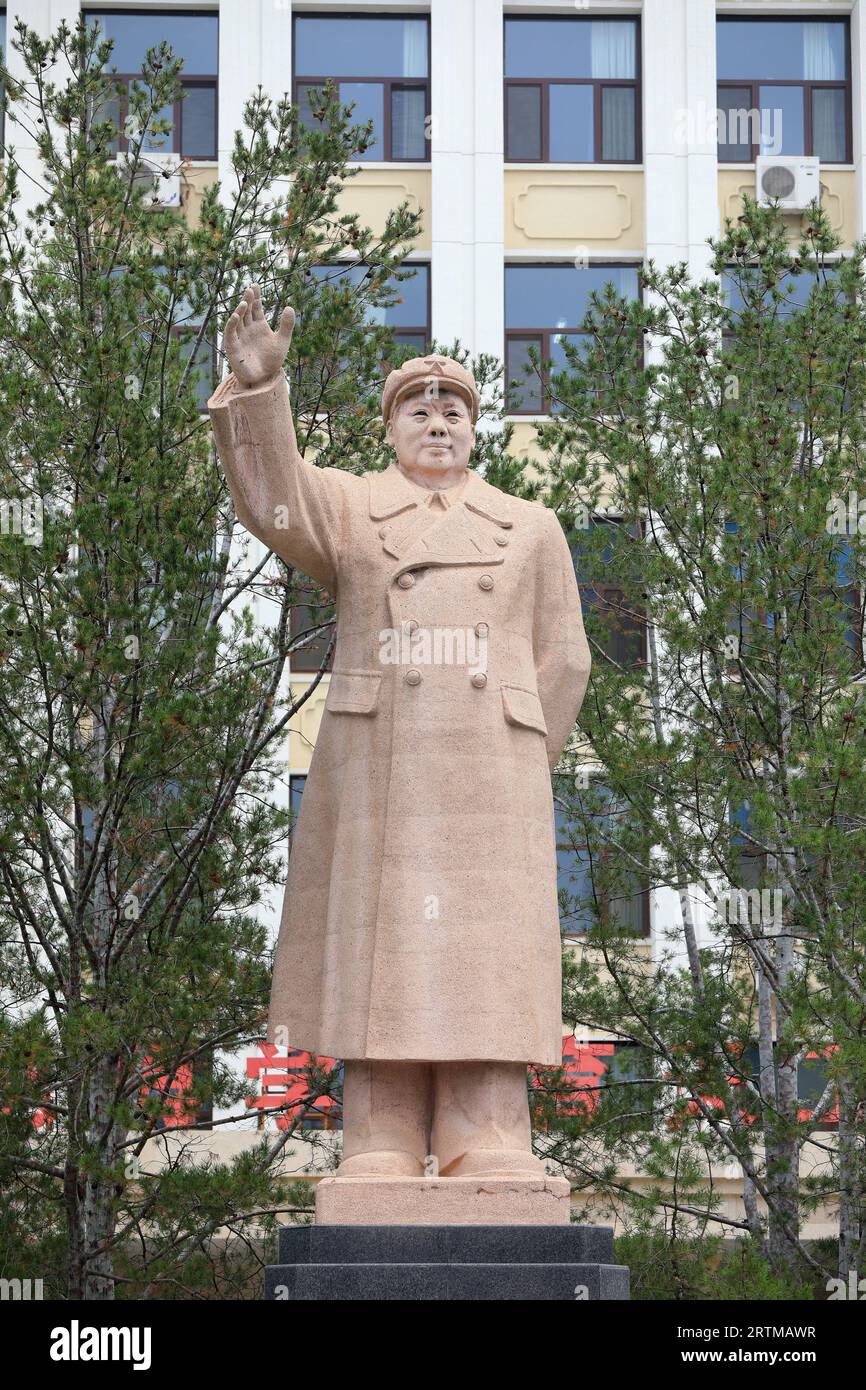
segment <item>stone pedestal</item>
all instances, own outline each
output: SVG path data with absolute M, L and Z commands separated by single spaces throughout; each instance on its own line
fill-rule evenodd
M 273 1301 L 418 1300 L 450 1301 L 543 1300 L 592 1301 L 629 1299 L 629 1269 L 614 1265 L 612 1228 L 571 1225 L 568 1183 L 562 1179 L 408 1179 L 329 1178 L 318 1184 L 315 1225 L 283 1227 L 279 1234 L 278 1263 L 266 1268 L 265 1299 Z
M 570 1191 L 567 1179 L 542 1176 L 536 1179 L 500 1178 L 350 1178 L 336 1177 L 320 1179 L 316 1189 L 316 1224 L 360 1226 L 513 1225 L 568 1226 L 570 1218 Z

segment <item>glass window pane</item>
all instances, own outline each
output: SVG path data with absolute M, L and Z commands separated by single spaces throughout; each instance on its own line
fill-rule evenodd
M 394 337 L 395 343 L 402 348 L 409 349 L 416 355 L 425 355 L 427 348 L 427 339 L 425 334 L 416 334 L 401 332 L 395 332 Z
M 290 778 L 290 811 L 293 818 L 293 824 L 300 810 L 301 802 L 306 780 L 306 775 L 292 775 Z
M 775 80 L 843 81 L 847 76 L 846 20 L 810 21 L 779 19 L 757 20 L 720 18 L 717 22 L 717 70 L 719 78 Z
M 97 106 L 93 106 L 91 120 L 94 125 L 110 121 L 118 131 L 121 127 L 120 96 L 106 98 Z M 110 142 L 108 147 L 113 155 L 119 151 L 119 136 Z
M 760 127 L 760 153 L 775 155 L 799 155 L 805 153 L 805 91 L 801 86 L 763 85 L 759 87 Z
M 636 23 L 632 20 L 596 20 L 568 17 L 529 18 L 516 17 L 505 19 L 505 76 L 537 78 L 633 78 L 636 74 Z
M 415 273 L 401 280 L 392 277 L 389 283 L 389 291 L 393 296 L 392 302 L 386 305 L 370 306 L 367 311 L 367 322 L 387 325 L 396 328 L 402 327 L 416 329 L 422 326 L 428 329 L 428 289 L 430 269 L 428 263 L 404 263 L 403 269 L 411 268 Z M 344 265 L 316 265 L 311 268 L 314 275 L 319 281 L 337 284 L 347 277 L 353 285 L 359 285 L 367 273 L 367 268 L 361 264 Z
M 549 122 L 550 160 L 560 162 L 595 162 L 594 122 L 593 118 L 594 88 L 589 84 L 552 84 L 550 88 Z
M 633 872 L 627 872 L 623 877 L 622 886 L 613 891 L 608 904 L 611 920 L 621 931 L 642 935 L 644 931 L 644 898 L 639 879 Z
M 183 60 L 183 73 L 190 75 L 216 75 L 218 71 L 218 18 L 215 14 L 133 13 L 121 14 L 87 10 L 86 17 L 89 23 L 97 20 L 106 37 L 115 41 L 109 65 L 121 73 L 132 74 L 140 72 L 146 51 L 163 40 L 169 42 L 175 54 Z
M 602 115 L 602 140 L 601 159 L 608 161 L 633 161 L 636 157 L 635 91 L 632 87 L 603 87 L 601 93 Z
M 291 637 L 293 642 L 303 640 L 303 645 L 293 652 L 290 657 L 292 669 L 298 671 L 317 671 L 321 668 L 328 651 L 333 632 L 332 627 L 317 632 L 325 623 L 333 622 L 334 614 L 333 604 L 326 593 L 315 586 L 311 581 L 304 585 L 297 601 L 291 609 Z M 325 669 L 331 670 L 333 654 Z
M 395 327 L 419 327 L 427 324 L 428 310 L 428 287 L 429 267 L 425 265 L 417 265 L 414 275 L 401 281 L 392 281 L 394 292 L 398 301 L 386 307 L 385 314 L 385 322 Z
M 626 602 L 622 591 L 609 588 L 597 589 L 588 585 L 581 585 L 580 594 L 584 614 L 596 612 L 603 628 L 603 634 L 600 643 L 605 654 L 610 660 L 625 669 L 637 668 L 643 657 L 643 638 L 641 626 L 637 617 L 633 615 Z
M 209 85 L 187 85 L 185 89 L 181 109 L 181 151 L 185 156 L 203 158 L 215 158 L 217 133 L 216 122 L 216 87 Z
M 551 378 L 559 373 L 570 373 L 571 369 L 563 344 L 568 343 L 570 347 L 577 349 L 581 355 L 585 355 L 592 348 L 592 340 L 587 334 L 553 334 L 550 340 L 550 358 L 551 362 L 550 373 Z M 551 413 L 556 414 L 562 409 L 561 405 L 555 401 L 550 401 Z M 555 393 L 555 388 L 551 380 L 551 390 Z
M 423 18 L 409 18 L 333 16 L 308 16 L 298 15 L 295 25 L 294 67 L 296 76 L 395 77 L 427 77 L 427 21 Z
M 176 132 L 174 128 L 174 104 L 169 104 L 153 115 L 143 138 L 141 147 L 143 151 L 150 151 L 164 153 L 176 151 Z M 170 122 L 170 128 L 169 133 L 151 133 L 151 127 L 157 120 Z M 129 138 L 135 137 L 135 129 L 131 119 L 126 126 L 126 132 Z
M 312 112 L 319 109 L 319 105 L 322 100 L 322 88 L 311 84 L 299 84 L 297 90 L 297 101 L 299 121 L 302 126 L 308 128 L 315 128 L 318 123 Z
M 537 86 L 508 86 L 506 96 L 506 159 L 512 161 L 539 161 L 542 157 L 541 113 L 541 88 Z
M 529 349 L 534 348 L 540 360 L 543 355 L 543 340 L 539 337 L 512 338 L 507 339 L 506 350 L 506 369 L 507 409 L 511 412 L 523 411 L 541 413 L 543 406 L 542 386 L 537 373 L 533 370 L 531 376 L 524 375 L 524 368 L 530 367 Z
M 720 161 L 751 161 L 753 143 L 758 144 L 759 124 L 751 109 L 752 87 L 720 87 L 717 94 L 718 122 L 718 157 Z
M 383 139 L 384 123 L 384 88 L 381 83 L 361 82 L 341 82 L 339 86 L 340 101 L 345 105 L 355 104 L 350 117 L 352 125 L 365 125 L 371 118 L 375 124 L 373 137 L 365 152 L 356 157 L 366 160 L 385 160 Z
M 201 411 L 205 412 L 208 398 L 213 394 L 215 379 L 215 357 L 213 343 L 203 338 L 195 352 L 194 365 L 191 371 L 191 383 Z M 193 330 L 181 334 L 180 352 L 184 364 L 189 359 L 198 334 Z
M 507 266 L 505 274 L 505 308 L 507 329 L 534 328 L 575 329 L 580 327 L 585 316 L 590 292 L 601 292 L 608 282 L 612 282 L 617 292 L 625 297 L 638 298 L 638 267 L 631 266 L 590 265 L 579 269 L 569 264 L 560 266 Z
M 403 159 L 424 159 L 427 153 L 425 139 L 426 93 L 425 88 L 392 88 L 392 146 L 391 157 L 396 160 Z
M 812 153 L 825 163 L 838 163 L 845 162 L 847 155 L 846 122 L 846 92 L 841 88 L 832 89 L 815 88 L 812 92 Z

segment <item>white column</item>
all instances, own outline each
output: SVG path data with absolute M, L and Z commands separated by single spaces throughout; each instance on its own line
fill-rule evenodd
M 78 0 L 16 0 L 6 6 L 6 30 L 5 61 L 12 74 L 19 80 L 25 80 L 27 76 L 21 55 L 13 48 L 16 20 L 20 18 L 43 39 L 52 35 L 64 19 L 71 28 L 76 25 L 80 8 Z M 19 169 L 20 215 L 45 198 L 34 138 L 22 124 L 12 123 L 7 114 L 5 141 L 14 148 Z M 47 76 L 61 84 L 71 71 L 65 62 L 57 65 Z
M 866 145 L 866 93 L 863 85 L 866 60 L 866 0 L 855 0 L 851 16 L 852 104 L 853 145 L 852 156 L 856 174 L 856 237 L 860 240 L 866 233 Z
M 291 49 L 291 0 L 221 0 L 219 14 L 219 70 L 218 169 L 223 201 L 232 202 L 235 184 L 231 161 L 235 132 L 243 128 L 244 106 L 260 85 L 275 102 L 291 91 L 292 58 Z M 275 941 L 278 931 L 284 886 L 279 885 L 274 891 L 264 890 L 258 914 Z M 288 736 L 284 735 L 281 741 L 284 751 L 284 767 L 277 781 L 271 785 L 271 801 L 285 809 L 289 802 L 288 765 Z M 248 601 L 257 623 L 264 627 L 273 621 L 273 608 L 262 596 L 251 593 Z M 251 534 L 247 539 L 247 561 L 250 569 L 259 564 L 265 553 L 265 546 Z M 231 558 L 234 564 L 238 560 L 241 538 L 239 527 L 235 534 Z M 280 694 L 288 695 L 288 677 L 284 677 Z M 276 566 L 273 561 L 267 572 L 276 574 Z
M 219 90 L 218 151 L 220 180 L 225 187 L 231 176 L 231 156 L 235 131 L 242 127 L 244 106 L 259 85 L 276 101 L 291 90 L 292 58 L 291 49 L 292 15 L 291 0 L 221 0 L 219 11 Z
M 643 121 L 646 215 L 646 254 L 662 266 L 686 260 L 693 274 L 701 276 L 708 272 L 710 253 L 705 238 L 718 235 L 719 222 L 716 142 L 713 117 L 716 109 L 716 21 L 714 0 L 643 0 Z
M 431 0 L 432 330 L 435 340 L 449 344 L 456 338 L 475 355 L 485 351 L 502 358 L 504 341 L 503 237 L 504 221 L 502 0 Z

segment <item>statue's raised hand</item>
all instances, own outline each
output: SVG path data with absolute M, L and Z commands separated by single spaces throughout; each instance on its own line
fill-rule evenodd
M 224 345 L 230 366 L 238 383 L 245 388 L 257 387 L 274 378 L 281 369 L 290 346 L 295 319 L 294 310 L 289 306 L 283 311 L 278 329 L 274 332 L 265 319 L 259 286 L 255 285 L 245 291 L 243 300 L 227 321 L 224 336 Z

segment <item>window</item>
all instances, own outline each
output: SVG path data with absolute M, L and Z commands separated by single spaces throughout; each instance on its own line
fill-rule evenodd
M 396 345 L 421 355 L 427 351 L 430 339 L 430 266 L 422 262 L 403 262 L 403 269 L 411 269 L 414 273 L 401 280 L 392 277 L 389 287 L 391 302 L 378 306 L 369 306 L 367 310 L 367 323 L 391 326 Z M 324 283 L 338 283 L 345 278 L 357 287 L 368 273 L 364 264 L 352 263 L 344 265 L 336 264 L 313 266 L 312 270 L 317 279 Z
M 725 161 L 750 162 L 758 155 L 817 155 L 823 163 L 843 163 L 851 160 L 851 99 L 849 27 L 846 19 L 808 20 L 781 17 L 772 19 L 724 18 L 717 19 L 717 57 L 719 132 L 718 159 Z
M 306 774 L 298 775 L 292 774 L 289 779 L 289 808 L 291 819 L 289 835 L 289 843 L 291 848 L 291 840 L 296 824 L 306 780 Z
M 553 1096 L 555 1115 L 562 1118 L 593 1114 L 604 1108 L 618 1094 L 618 1109 L 630 1112 L 640 1123 L 652 1118 L 653 1057 L 646 1048 L 632 1042 L 594 1041 L 578 1043 L 573 1036 L 564 1039 L 562 1065 L 564 1084 Z M 543 1072 L 530 1071 L 530 1080 L 534 1090 L 545 1089 L 548 1081 Z M 542 1129 L 550 1129 L 549 1119 L 541 1124 Z M 626 1105 L 623 1092 L 626 1087 L 628 1092 Z
M 538 162 L 636 162 L 640 160 L 639 28 L 637 19 L 602 20 L 567 16 L 534 18 L 520 16 L 505 18 L 505 161 Z
M 731 844 L 736 856 L 732 886 L 734 890 L 750 890 L 766 886 L 767 856 L 753 840 L 756 836 L 753 824 L 751 802 L 746 798 L 730 806 L 729 815 L 731 835 Z
M 191 381 L 201 414 L 207 411 L 207 401 L 214 391 L 216 382 L 216 353 L 214 340 L 204 337 L 198 341 L 198 327 L 190 325 L 175 330 L 180 343 L 181 354 L 184 364 L 192 355 Z
M 310 126 L 315 118 L 316 96 L 330 79 L 336 86 L 341 104 L 354 104 L 352 119 L 356 125 L 373 120 L 373 139 L 360 159 L 379 161 L 423 161 L 429 158 L 427 123 L 429 104 L 429 22 L 426 17 L 339 15 L 295 15 L 293 47 L 294 60 L 293 95 L 303 123 Z
M 818 567 L 811 575 L 805 568 L 800 575 L 792 577 L 791 589 L 786 601 L 790 640 L 807 631 L 826 632 L 834 624 L 842 631 L 847 652 L 843 654 L 853 676 L 863 666 L 864 608 L 866 597 L 858 582 L 855 555 L 848 541 L 840 537 L 830 545 L 828 553 L 811 557 L 807 564 Z M 741 597 L 728 619 L 727 631 L 740 639 L 740 655 L 760 658 L 763 650 L 761 642 L 764 635 L 772 632 L 775 622 L 770 600 L 757 606 Z M 750 579 L 747 551 L 751 542 L 747 539 L 739 542 L 739 554 L 731 547 L 733 577 L 743 585 Z M 734 519 L 725 521 L 725 536 L 735 538 L 739 535 L 739 525 Z
M 793 414 L 801 414 L 819 403 L 847 413 L 851 407 L 849 384 L 840 379 L 825 378 L 815 385 L 816 396 L 799 397 L 790 391 L 788 374 L 776 379 L 766 374 L 773 372 L 773 356 L 763 352 L 760 324 L 770 328 L 776 320 L 783 322 L 806 310 L 813 292 L 818 289 L 818 302 L 808 312 L 821 316 L 824 334 L 829 333 L 830 293 L 841 307 L 846 295 L 836 287 L 838 272 L 834 266 L 823 266 L 820 272 L 809 270 L 786 272 L 775 284 L 777 298 L 765 287 L 759 267 L 747 266 L 723 271 L 720 280 L 726 314 L 723 320 L 723 351 L 731 360 L 731 368 L 737 383 L 737 393 L 731 398 L 726 398 L 726 407 L 734 411 L 747 411 L 774 389 Z M 798 350 L 808 352 L 808 341 L 796 330 L 788 342 Z
M 176 55 L 184 60 L 181 75 L 182 96 L 159 114 L 171 123 L 170 134 L 146 137 L 143 150 L 178 154 L 195 159 L 217 159 L 218 18 L 216 13 L 85 11 L 88 23 L 98 22 L 105 36 L 115 41 L 108 67 L 117 69 L 117 79 L 124 89 L 139 76 L 147 50 L 166 40 Z M 128 98 L 125 91 L 100 113 L 102 119 L 111 119 L 123 133 L 128 110 Z M 127 136 L 122 133 L 114 149 L 125 150 L 128 146 Z
M 333 633 L 334 607 L 328 595 L 311 580 L 305 579 L 301 581 L 301 591 L 298 601 L 292 606 L 290 623 L 291 641 L 304 643 L 293 651 L 290 658 L 292 672 L 319 672 L 327 654 Z M 324 669 L 331 670 L 333 653 Z
M 623 523 L 612 519 L 593 519 L 587 532 L 579 535 L 572 547 L 574 566 L 589 633 L 611 662 L 624 669 L 634 669 L 646 662 L 646 634 L 644 614 L 626 601 L 621 574 L 617 573 L 615 547 L 617 538 L 624 530 Z M 594 617 L 602 623 L 601 637 L 594 631 Z
M 624 866 L 622 837 L 629 828 L 630 817 L 616 803 L 610 790 L 595 780 L 585 792 L 577 788 L 572 778 L 559 773 L 553 780 L 561 931 L 566 936 L 581 934 L 598 925 L 627 934 L 649 936 L 649 888 L 636 872 Z
M 639 266 L 594 264 L 580 268 L 568 263 L 541 265 L 506 265 L 505 270 L 506 369 L 509 414 L 555 414 L 560 407 L 550 398 L 549 375 L 568 370 L 568 363 L 563 345 L 566 341 L 588 353 L 594 348 L 594 336 L 582 329 L 592 293 L 601 293 L 609 282 L 622 297 L 639 298 Z M 551 361 L 550 372 L 526 374 L 532 349 L 542 362 Z
M 810 1051 L 797 1064 L 797 1098 L 799 1103 L 798 1118 L 801 1122 L 809 1120 L 825 1089 L 831 1075 L 831 1064 L 835 1046 L 831 1046 L 819 1052 Z M 735 1079 L 740 1085 L 749 1079 L 757 1088 L 760 1078 L 760 1063 L 759 1044 L 755 1042 L 747 1045 L 740 1055 Z M 820 1130 L 833 1130 L 838 1124 L 838 1103 L 835 1099 L 817 1125 Z M 778 1069 L 777 1043 L 773 1042 L 774 1070 Z
M 782 297 L 780 302 L 774 304 L 770 290 L 763 286 L 762 272 L 756 267 L 745 267 L 723 271 L 721 277 L 721 284 L 724 300 L 732 316 L 737 316 L 762 301 L 766 304 L 767 310 L 782 319 L 788 318 L 805 309 L 816 284 L 832 285 L 838 273 L 833 266 L 823 268 L 820 274 L 812 270 L 797 270 L 784 275 L 777 283 L 776 288 Z M 841 291 L 837 291 L 837 302 L 843 302 L 844 297 Z M 761 289 L 760 302 L 757 296 L 757 289 Z M 754 284 L 755 290 L 750 289 L 750 282 Z

